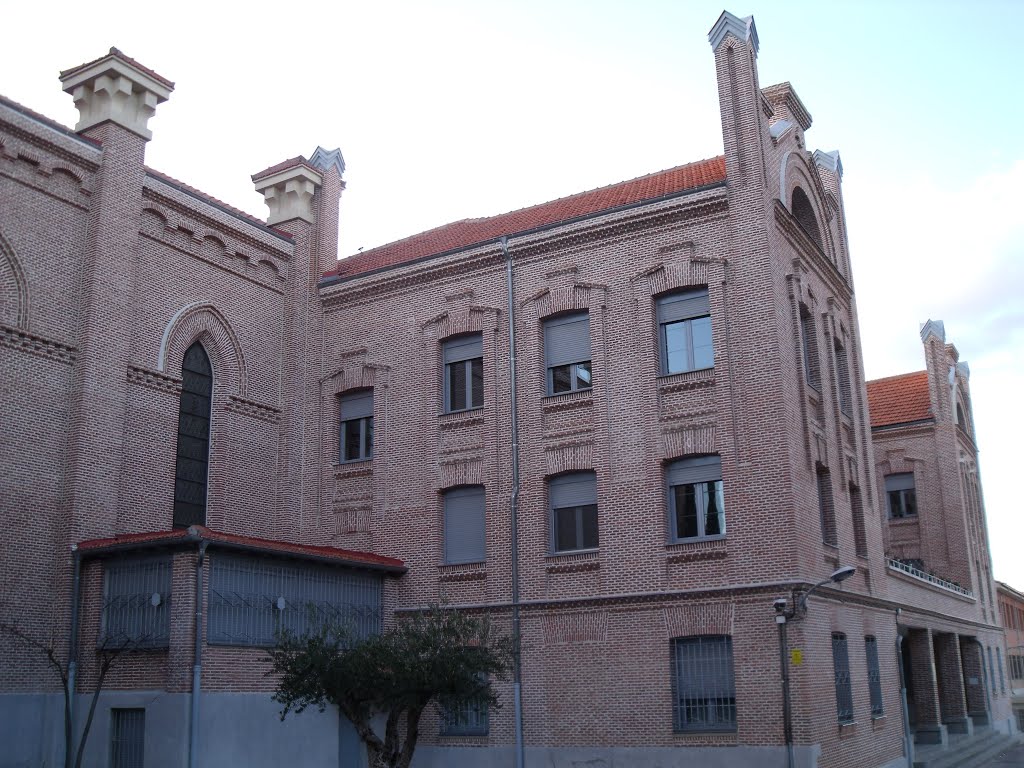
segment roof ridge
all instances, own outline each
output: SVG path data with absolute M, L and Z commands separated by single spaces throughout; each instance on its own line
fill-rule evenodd
M 880 382 L 900 378 L 908 377 L 928 373 L 927 369 L 917 371 L 907 372 L 899 374 L 895 374 L 879 378 L 866 380 L 866 383 L 870 384 L 876 382 Z
M 687 167 L 709 162 L 723 158 L 724 154 L 713 156 L 654 171 L 634 177 L 591 188 L 548 200 L 495 214 L 488 216 L 463 219 L 451 223 L 487 221 L 498 217 L 525 211 L 542 206 L 569 200 L 573 198 L 606 190 L 619 186 L 633 183 L 663 174 L 679 171 Z

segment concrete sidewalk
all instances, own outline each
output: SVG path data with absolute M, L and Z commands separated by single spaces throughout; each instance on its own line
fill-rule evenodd
M 1012 746 L 1006 751 L 985 765 L 985 768 L 997 768 L 995 767 L 1007 768 L 1011 767 L 1018 768 L 1024 768 L 1024 743 L 1018 743 Z

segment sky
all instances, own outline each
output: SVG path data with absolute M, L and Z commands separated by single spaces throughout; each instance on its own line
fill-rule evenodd
M 146 163 L 263 219 L 267 211 L 249 176 L 288 157 L 340 146 L 347 164 L 339 250 L 345 256 L 454 220 L 504 212 L 722 153 L 716 83 L 707 33 L 724 7 L 740 17 L 753 13 L 760 38 L 759 73 L 762 86 L 788 79 L 814 118 L 806 145 L 842 153 L 845 206 L 868 379 L 925 368 L 918 328 L 927 319 L 944 320 L 948 339 L 968 362 L 995 576 L 1024 590 L 1023 530 L 1013 480 L 1024 421 L 1018 398 L 1024 389 L 1024 163 L 1022 74 L 1015 36 L 1024 24 L 1024 3 L 1014 0 L 809 2 L 790 0 L 723 6 L 721 0 L 561 0 L 284 3 L 180 2 L 158 7 L 112 0 L 95 9 L 61 0 L 45 3 L 7 3 L 2 9 L 5 43 L 0 48 L 0 93 L 71 127 L 78 119 L 71 98 L 60 90 L 57 72 L 103 55 L 112 44 L 176 83 L 176 90 L 151 121 Z

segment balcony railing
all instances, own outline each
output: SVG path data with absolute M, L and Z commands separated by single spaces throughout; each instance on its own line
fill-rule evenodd
M 889 568 L 896 570 L 935 586 L 966 597 L 973 598 L 974 596 L 971 591 L 959 585 L 949 581 L 927 573 L 917 568 L 902 561 L 889 558 L 887 562 Z

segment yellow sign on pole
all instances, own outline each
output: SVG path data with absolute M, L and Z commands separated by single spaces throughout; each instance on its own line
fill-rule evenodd
M 791 662 L 792 664 L 797 666 L 802 664 L 803 655 L 801 649 L 797 648 L 794 648 L 790 650 Z

